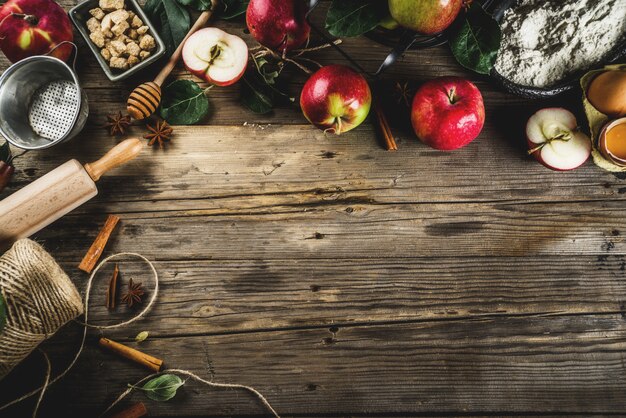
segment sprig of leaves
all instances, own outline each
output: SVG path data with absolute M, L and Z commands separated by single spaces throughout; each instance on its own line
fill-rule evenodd
M 340 37 L 353 37 L 361 35 L 375 28 L 388 14 L 388 7 L 386 1 L 376 0 L 333 0 L 327 14 L 325 27 L 333 36 Z
M 0 334 L 1 334 L 3 330 L 6 323 L 7 316 L 6 307 L 6 303 L 1 293 L 0 296 Z
M 173 398 L 176 394 L 178 389 L 186 383 L 179 376 L 172 374 L 164 374 L 162 375 L 150 380 L 141 387 L 135 386 L 129 384 L 129 387 L 143 391 L 149 399 L 161 402 L 167 401 Z
M 469 9 L 461 19 L 460 23 L 452 34 L 449 40 L 452 52 L 455 57 L 460 64 L 469 69 L 481 74 L 489 74 L 494 66 L 500 46 L 502 36 L 500 27 L 497 21 L 488 13 L 484 9 L 478 1 L 473 1 Z
M 279 76 L 283 68 L 269 61 L 265 58 L 256 58 L 252 56 L 251 62 L 242 80 L 240 95 L 240 101 L 253 112 L 261 114 L 269 113 L 279 103 L 293 103 L 296 99 L 288 95 L 280 83 Z
M 209 102 L 204 90 L 193 81 L 181 79 L 182 80 L 176 80 L 168 85 L 163 89 L 161 106 L 159 110 L 160 116 L 172 125 L 188 125 L 195 124 L 203 120 L 209 112 Z
M 188 10 L 176 0 L 147 0 L 145 4 L 144 9 L 150 20 L 155 26 L 166 46 L 169 55 L 173 54 L 175 50 L 185 37 L 191 26 L 190 18 Z M 187 5 L 192 5 L 200 7 L 200 3 L 204 4 L 207 0 L 179 0 L 180 2 L 187 1 Z

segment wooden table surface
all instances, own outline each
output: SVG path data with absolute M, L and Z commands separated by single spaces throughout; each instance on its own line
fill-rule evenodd
M 138 348 L 165 360 L 168 367 L 187 369 L 210 380 L 255 386 L 283 416 L 388 415 L 499 415 L 606 414 L 626 411 L 626 228 L 624 179 L 596 168 L 591 162 L 570 173 L 557 173 L 546 169 L 525 154 L 524 123 L 533 110 L 555 104 L 580 112 L 577 93 L 549 102 L 532 102 L 500 92 L 488 81 L 460 69 L 445 47 L 411 52 L 385 75 L 386 80 L 427 80 L 440 75 L 460 75 L 473 79 L 484 94 L 488 118 L 480 138 L 459 152 L 441 153 L 422 145 L 406 127 L 395 125 L 400 151 L 388 152 L 379 147 L 371 121 L 340 137 L 327 136 L 307 123 L 296 106 L 280 108 L 268 115 L 255 115 L 238 104 L 239 87 L 215 88 L 210 92 L 211 113 L 202 126 L 179 126 L 168 149 L 147 149 L 137 160 L 100 181 L 98 197 L 36 235 L 84 292 L 88 276 L 76 268 L 109 213 L 123 219 L 104 253 L 138 252 L 155 262 L 162 283 L 157 303 L 146 319 L 119 330 L 93 331 L 84 352 L 70 374 L 47 391 L 40 416 L 97 416 L 126 388 L 148 372 L 100 349 L 91 341 L 101 334 L 136 347 L 133 336 L 146 329 L 151 335 Z M 122 109 L 129 90 L 158 71 L 158 67 L 124 83 L 109 83 L 81 41 L 78 72 L 90 102 L 90 119 L 83 133 L 70 143 L 43 152 L 31 152 L 16 161 L 16 177 L 2 198 L 69 159 L 94 160 L 117 142 L 100 127 L 106 115 Z M 259 401 L 244 391 L 210 389 L 189 381 L 172 402 L 154 403 L 137 392 L 121 405 L 144 400 L 151 415 L 266 415 Z M 45 367 L 40 354 L 34 354 L 0 384 L 2 401 L 43 382 Z M 52 359 L 54 371 L 62 370 L 79 346 L 81 326 L 70 324 L 43 346 Z M 90 317 L 99 325 L 130 318 L 134 312 L 122 307 L 112 314 L 103 307 L 108 271 L 96 278 Z M 345 40 L 344 47 L 369 70 L 374 70 L 389 50 L 365 38 Z M 134 262 L 120 265 L 124 280 L 133 277 L 152 289 L 146 267 Z M 323 64 L 343 62 L 337 52 L 329 51 L 312 56 Z M 217 24 L 250 41 L 241 21 Z M 6 413 L 11 417 L 31 413 L 32 400 Z M 293 73 L 292 92 L 297 95 L 306 77 Z M 135 125 L 130 135 L 143 135 L 143 126 Z M 191 78 L 181 67 L 173 76 Z

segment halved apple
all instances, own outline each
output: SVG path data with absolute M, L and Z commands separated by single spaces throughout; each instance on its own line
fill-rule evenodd
M 220 86 L 228 86 L 238 81 L 243 75 L 246 69 L 248 60 L 248 49 L 246 44 L 240 37 L 229 34 L 217 28 L 205 28 L 198 31 L 188 38 L 183 47 L 182 56 L 185 66 L 191 73 L 208 82 Z
M 588 136 L 579 131 L 575 116 L 568 110 L 561 108 L 548 108 L 540 110 L 529 118 L 526 128 L 526 132 L 530 155 L 534 155 L 537 160 L 545 166 L 556 171 L 565 171 L 574 169 L 580 166 L 589 158 L 591 151 L 591 142 Z

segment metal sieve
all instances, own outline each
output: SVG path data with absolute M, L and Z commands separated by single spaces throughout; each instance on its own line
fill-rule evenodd
M 50 56 L 33 56 L 20 61 L 8 68 L 0 78 L 0 132 L 11 144 L 23 149 L 44 149 L 72 138 L 84 127 L 88 114 L 87 98 L 74 71 L 62 61 Z

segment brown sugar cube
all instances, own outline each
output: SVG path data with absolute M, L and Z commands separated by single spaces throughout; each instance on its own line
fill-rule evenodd
M 139 45 L 142 50 L 145 50 L 150 51 L 154 49 L 156 45 L 155 39 L 152 36 L 148 35 L 144 35 L 140 40 Z
M 115 38 L 113 32 L 109 29 L 103 29 L 102 32 L 105 37 L 109 39 Z
M 129 17 L 129 21 L 132 21 L 133 19 L 136 15 L 132 10 L 128 10 Z
M 144 26 L 144 24 L 142 20 L 137 16 L 136 15 L 132 18 L 131 25 L 134 29 Z
M 109 43 L 109 46 L 115 50 L 117 52 L 118 56 L 124 54 L 126 51 L 126 44 L 123 42 L 118 40 L 114 40 Z
M 128 57 L 127 61 L 129 68 L 132 67 L 140 62 L 139 58 L 136 56 L 132 55 Z
M 101 25 L 99 20 L 94 17 L 93 17 L 89 19 L 88 19 L 86 23 L 87 28 L 91 34 L 92 33 L 97 31 L 101 31 Z
M 108 50 L 112 58 L 118 57 L 121 55 L 111 44 L 111 42 L 109 42 L 106 46 L 105 48 Z
M 89 37 L 94 44 L 100 48 L 104 47 L 105 43 L 105 38 L 102 32 L 100 31 L 95 31 L 90 34 Z
M 138 28 L 137 27 L 137 32 L 139 35 L 143 35 L 147 33 L 149 29 L 149 27 L 144 25 Z
M 124 0 L 99 0 L 99 7 L 104 11 L 112 11 L 122 9 L 124 8 Z
M 129 16 L 128 11 L 121 9 L 123 10 L 117 10 L 109 14 L 110 18 L 113 22 L 114 24 L 118 24 L 123 21 L 127 21 Z
M 101 56 L 108 62 L 112 58 L 111 54 L 109 50 L 105 48 L 103 48 L 100 52 Z
M 129 24 L 125 21 L 121 21 L 121 22 L 115 25 L 111 28 L 111 30 L 115 35 L 120 36 L 124 34 L 129 27 Z
M 151 54 L 151 52 L 147 51 L 141 51 L 139 55 L 140 59 L 143 60 L 147 59 Z
M 117 57 L 113 57 L 110 61 L 110 67 L 112 68 L 124 70 L 128 69 L 128 62 L 125 58 Z
M 140 47 L 136 42 L 132 41 L 126 45 L 128 55 L 138 57 L 141 51 Z
M 139 35 L 135 29 L 130 29 L 128 32 L 128 37 L 133 40 L 137 40 L 139 37 Z
M 104 11 L 100 8 L 96 8 L 89 10 L 89 12 L 92 16 L 98 20 L 102 20 L 103 19 L 105 15 Z

